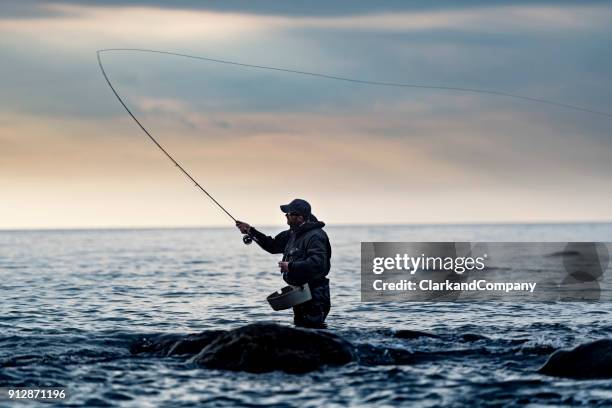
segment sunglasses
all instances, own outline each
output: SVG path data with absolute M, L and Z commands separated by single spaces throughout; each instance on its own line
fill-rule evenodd
M 288 217 L 289 216 L 297 216 L 302 215 L 297 213 L 292 212 L 290 213 L 288 213 L 284 214 Z

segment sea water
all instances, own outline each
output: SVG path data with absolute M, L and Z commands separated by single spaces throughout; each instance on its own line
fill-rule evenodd
M 589 302 L 530 303 L 502 302 L 365 303 L 360 301 L 360 241 L 612 241 L 612 224 L 556 224 L 552 225 L 367 226 L 327 227 L 333 249 L 331 279 L 332 309 L 327 321 L 329 329 L 352 343 L 404 349 L 420 354 L 419 362 L 408 365 L 367 365 L 355 363 L 340 367 L 327 367 L 301 376 L 282 373 L 254 374 L 203 369 L 180 358 L 131 355 L 128 347 L 139 339 L 161 333 L 188 334 L 213 329 L 230 329 L 261 320 L 288 325 L 292 323 L 291 311 L 274 312 L 265 301 L 266 296 L 284 285 L 277 267 L 279 256 L 266 253 L 254 244 L 246 247 L 236 229 L 156 229 L 0 231 L 0 387 L 67 387 L 69 399 L 54 405 L 79 406 L 297 406 L 371 406 L 510 405 L 611 404 L 612 380 L 573 380 L 541 376 L 535 371 L 554 350 L 612 336 L 611 303 Z M 435 333 L 439 338 L 399 339 L 393 333 L 404 328 Z M 277 234 L 283 226 L 260 228 L 270 234 Z M 0 400 L 0 406 L 13 406 L 11 402 Z

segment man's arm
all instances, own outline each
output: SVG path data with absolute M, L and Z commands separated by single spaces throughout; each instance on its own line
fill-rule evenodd
M 289 231 L 284 231 L 275 236 L 276 237 L 267 236 L 254 228 L 255 227 L 251 227 L 250 234 L 253 238 L 256 243 L 263 249 L 270 253 L 275 254 L 283 253 L 289 238 Z
M 236 221 L 236 225 L 242 233 L 249 234 L 260 247 L 266 251 L 273 254 L 283 253 L 289 237 L 289 231 L 284 231 L 280 233 L 275 237 L 267 236 L 248 224 L 240 221 Z
M 302 285 L 314 278 L 319 276 L 323 276 L 327 273 L 329 256 L 328 251 L 328 246 L 325 238 L 320 235 L 316 235 L 311 238 L 306 251 L 306 257 L 303 259 L 289 262 L 288 268 L 288 272 L 283 273 L 283 278 L 289 285 Z

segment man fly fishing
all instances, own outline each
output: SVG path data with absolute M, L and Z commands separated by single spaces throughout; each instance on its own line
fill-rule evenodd
M 290 285 L 298 286 L 308 284 L 310 288 L 312 299 L 306 302 L 293 307 L 294 315 L 294 322 L 296 326 L 315 328 L 325 327 L 324 322 L 330 310 L 330 300 L 329 281 L 326 277 L 330 270 L 331 248 L 328 236 L 323 229 L 325 223 L 321 222 L 312 214 L 310 205 L 307 201 L 300 199 L 295 199 L 288 204 L 279 206 L 285 214 L 289 229 L 280 233 L 274 237 L 267 236 L 245 222 L 236 221 L 236 225 L 243 234 L 248 234 L 264 250 L 273 254 L 283 254 L 283 258 L 278 264 L 284 280 Z

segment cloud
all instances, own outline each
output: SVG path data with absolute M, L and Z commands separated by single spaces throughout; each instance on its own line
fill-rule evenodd
M 98 7 L 143 7 L 197 11 L 205 10 L 219 12 L 232 12 L 259 15 L 288 16 L 298 17 L 303 16 L 351 16 L 392 12 L 415 12 L 445 10 L 470 10 L 487 8 L 492 6 L 492 2 L 485 0 L 465 0 L 461 1 L 451 0 L 408 2 L 401 0 L 383 0 L 379 1 L 357 0 L 340 0 L 332 2 L 318 0 L 285 2 L 274 0 L 236 0 L 229 2 L 198 0 L 92 0 L 85 2 L 81 0 L 25 0 L 13 3 L 5 2 L 0 7 L 1 14 L 13 17 L 23 17 L 31 14 L 40 15 L 41 10 L 46 10 L 45 6 L 58 4 L 63 5 L 67 4 Z M 558 7 L 575 5 L 575 1 L 567 0 L 515 0 L 503 2 L 504 5 L 515 6 L 549 6 Z M 599 0 L 583 0 L 580 4 L 594 5 L 601 4 Z
M 85 46 L 87 39 L 93 35 L 100 35 L 104 38 L 133 39 L 146 35 L 152 40 L 165 41 L 175 41 L 183 39 L 204 38 L 211 40 L 226 39 L 266 28 L 265 22 L 255 17 L 243 14 L 216 13 L 204 11 L 195 13 L 176 9 L 164 10 L 142 7 L 121 7 L 117 8 L 59 4 L 50 4 L 43 7 L 59 17 L 43 18 L 0 19 L 0 29 L 16 33 L 32 34 L 36 32 L 46 32 L 51 35 L 47 37 L 37 37 L 40 41 L 57 44 L 64 47 Z

